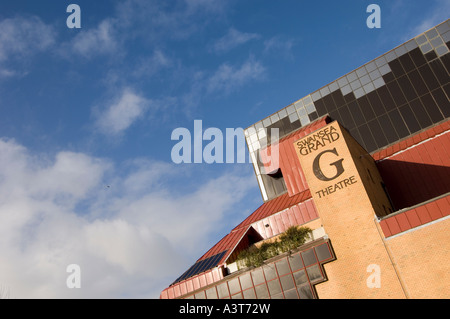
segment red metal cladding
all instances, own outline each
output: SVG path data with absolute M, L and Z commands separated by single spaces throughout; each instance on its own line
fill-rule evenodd
M 284 137 L 276 144 L 260 150 L 260 156 L 266 173 L 275 172 L 280 168 L 290 197 L 308 189 L 308 186 L 299 162 L 297 156 L 293 143 L 297 140 L 327 125 L 329 121 L 329 117 L 325 116 L 306 126 Z M 273 152 L 278 152 L 278 156 L 272 156 Z
M 389 237 L 425 224 L 446 216 L 450 215 L 450 195 L 439 198 L 435 200 L 402 212 L 385 218 L 380 221 L 380 225 L 385 237 Z
M 446 131 L 432 137 L 423 141 L 416 138 L 411 140 L 417 143 L 385 159 L 377 161 L 377 166 L 395 207 L 397 210 L 416 205 L 446 193 L 450 191 L 450 131 Z M 419 134 L 415 137 L 426 136 L 430 136 L 427 134 Z
M 378 161 L 390 156 L 413 145 L 421 142 L 425 140 L 433 137 L 449 130 L 450 130 L 450 120 L 433 127 L 397 143 L 377 152 L 372 155 L 375 160 Z
M 408 211 L 404 214 L 406 218 L 407 218 L 409 223 L 411 227 L 412 228 L 417 227 L 421 225 L 421 222 L 415 210 L 416 209 L 413 209 Z

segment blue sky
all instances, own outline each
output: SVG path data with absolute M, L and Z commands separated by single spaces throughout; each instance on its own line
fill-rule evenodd
M 122 1 L 31 1 L 15 0 L 0 3 L 0 234 L 0 292 L 7 291 L 10 298 L 154 298 L 208 249 L 262 203 L 251 163 L 219 164 L 173 164 L 170 151 L 177 142 L 170 139 L 172 131 L 183 126 L 193 132 L 194 120 L 202 120 L 203 128 L 245 128 L 448 18 L 450 1 L 372 1 L 241 1 L 195 0 L 159 1 L 130 0 Z M 68 290 L 66 265 L 80 264 L 82 288 Z M 68 29 L 66 8 L 73 2 L 81 7 L 81 29 Z M 366 8 L 373 2 L 381 7 L 381 29 L 368 29 Z

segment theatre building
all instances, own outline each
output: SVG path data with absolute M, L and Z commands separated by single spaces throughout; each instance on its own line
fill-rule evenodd
M 162 292 L 160 298 L 166 299 L 279 298 L 449 298 L 450 222 L 450 53 L 450 19 L 431 29 L 247 128 L 245 136 L 262 196 L 262 205 L 226 235 Z M 307 241 L 301 246 L 268 259 L 258 266 L 248 266 L 236 261 L 241 252 L 274 240 L 292 226 L 307 227 L 311 230 Z

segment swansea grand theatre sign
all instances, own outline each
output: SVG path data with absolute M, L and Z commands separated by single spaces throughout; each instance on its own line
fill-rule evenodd
M 341 128 L 337 122 L 333 122 L 303 138 L 294 142 L 294 146 L 313 197 L 320 199 L 327 197 L 346 189 L 358 182 L 356 171 L 346 142 Z

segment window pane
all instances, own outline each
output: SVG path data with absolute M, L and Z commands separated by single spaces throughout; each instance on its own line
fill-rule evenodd
M 271 264 L 273 265 L 265 266 L 263 267 L 266 280 L 268 281 L 276 278 L 276 276 L 275 265 Z
M 259 268 L 251 273 L 252 275 L 253 282 L 255 286 L 260 284 L 264 282 L 265 281 L 264 278 L 263 273 L 261 268 Z
M 251 278 L 249 273 L 243 275 L 239 278 L 240 280 L 241 286 L 243 290 L 246 289 L 247 289 L 253 286 L 252 283 Z
M 291 289 L 295 287 L 294 281 L 292 275 L 289 274 L 289 275 L 284 276 L 280 278 L 280 281 L 284 292 L 285 291 Z
M 315 251 L 320 262 L 321 261 L 328 259 L 332 257 L 327 244 L 322 244 L 322 245 L 315 247 Z
M 196 294 L 195 295 L 195 299 L 203 299 L 207 298 L 205 297 L 205 293 L 206 292 L 202 291 Z
M 287 259 L 282 259 L 276 263 L 276 266 L 278 273 L 279 276 L 284 275 L 290 273 L 290 270 L 288 264 Z
M 301 270 L 296 272 L 292 275 L 294 275 L 294 279 L 297 286 L 299 286 L 307 282 L 309 282 L 308 281 L 305 270 Z
M 211 288 L 207 290 L 206 291 L 206 295 L 207 299 L 215 299 L 219 298 L 217 296 L 216 288 L 214 287 Z
M 242 296 L 242 294 L 240 293 L 237 294 L 232 296 L 231 299 L 243 299 Z
M 302 252 L 302 256 L 305 266 L 309 266 L 313 264 L 317 263 L 316 259 L 314 255 L 314 253 L 312 249 L 309 250 L 304 252 Z
M 300 287 L 298 287 L 298 291 L 299 293 L 300 299 L 314 299 L 314 298 L 309 285 L 304 285 Z
M 290 266 L 293 271 L 296 270 L 303 268 L 303 263 L 299 254 L 294 254 L 296 255 L 293 255 L 288 258 Z
M 285 300 L 286 299 L 297 299 L 299 298 L 297 293 L 296 289 L 292 289 L 288 291 L 284 291 Z
M 313 265 L 315 266 L 308 267 L 307 270 L 308 276 L 310 279 L 310 281 L 318 280 L 319 279 L 323 279 L 323 277 L 320 270 L 318 265 Z
M 229 294 L 226 281 L 223 283 L 217 286 L 217 290 L 218 292 L 219 298 L 223 298 L 228 296 Z
M 248 289 L 243 292 L 244 299 L 255 299 L 256 297 L 256 295 L 254 289 Z
M 241 290 L 239 284 L 238 278 L 237 278 L 230 280 L 228 283 L 230 291 L 231 296 L 232 295 L 240 291 Z
M 279 293 L 281 293 L 281 287 L 278 279 L 277 279 L 270 281 L 267 283 L 269 290 L 271 296 L 273 296 Z
M 267 287 L 265 284 L 261 284 L 263 285 L 256 286 L 255 289 L 256 295 L 258 299 L 265 299 L 269 297 L 269 295 Z

